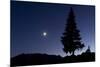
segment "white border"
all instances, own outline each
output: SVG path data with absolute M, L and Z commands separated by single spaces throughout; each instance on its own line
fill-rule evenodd
M 9 66 L 10 58 L 10 8 L 9 10 L 10 6 L 9 0 L 0 0 L 0 67 L 8 67 Z
M 8 0 L 0 0 L 0 67 L 11 67 L 9 66 L 10 62 L 10 1 Z M 44 65 L 36 66 L 26 66 L 29 67 L 86 67 L 84 66 L 89 67 L 99 67 L 100 59 L 100 29 L 99 31 L 100 27 L 100 19 L 99 21 L 100 17 L 100 7 L 98 6 L 100 6 L 99 2 L 100 4 L 99 0 L 35 0 L 33 1 L 42 2 L 49 2 L 53 3 L 51 2 L 58 3 L 63 3 L 78 4 L 92 5 L 96 5 L 96 62 L 92 62 L 78 63 L 63 64 Z

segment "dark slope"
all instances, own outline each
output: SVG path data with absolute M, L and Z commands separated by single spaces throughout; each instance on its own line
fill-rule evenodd
M 95 53 L 83 53 L 83 54 L 76 56 L 75 55 L 63 57 L 58 56 L 54 55 L 40 54 L 21 54 L 12 58 L 11 59 L 11 66 L 22 66 L 33 65 L 37 65 L 50 64 L 64 63 L 69 63 L 82 62 L 88 62 L 95 61 Z

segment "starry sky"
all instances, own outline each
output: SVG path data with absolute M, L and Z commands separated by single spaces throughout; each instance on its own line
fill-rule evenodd
M 95 52 L 95 8 L 94 6 L 84 5 L 62 4 L 52 3 L 47 3 L 31 2 L 13 1 L 11 1 L 11 57 L 15 56 L 22 53 L 39 53 L 53 55 L 59 55 L 63 57 L 66 56 L 66 53 L 64 53 L 63 48 L 63 46 L 61 42 L 61 37 L 63 32 L 64 32 L 66 21 L 68 17 L 68 14 L 70 10 L 70 7 L 72 7 L 74 11 L 76 17 L 75 17 L 78 29 L 80 30 L 80 34 L 82 38 L 82 40 L 85 45 L 85 46 L 81 52 L 80 51 L 76 51 L 75 54 L 78 54 L 85 51 L 88 47 L 89 45 L 92 52 Z M 46 32 L 47 35 L 45 36 L 44 37 L 43 32 Z

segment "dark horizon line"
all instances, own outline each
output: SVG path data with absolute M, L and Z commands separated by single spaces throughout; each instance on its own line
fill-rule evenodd
M 14 56 L 11 56 L 11 58 L 13 58 L 23 54 L 37 54 L 48 55 L 53 55 L 63 57 L 69 56 L 67 55 L 65 56 L 53 54 L 43 53 L 20 53 Z M 77 56 L 82 54 L 82 53 L 86 53 L 87 52 L 82 52 L 81 54 L 74 55 Z M 90 53 L 95 53 L 95 51 L 91 51 Z

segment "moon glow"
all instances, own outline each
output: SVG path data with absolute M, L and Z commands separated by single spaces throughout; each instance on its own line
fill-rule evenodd
M 43 32 L 43 36 L 47 36 L 47 32 Z

